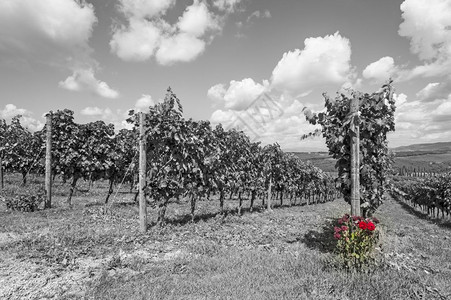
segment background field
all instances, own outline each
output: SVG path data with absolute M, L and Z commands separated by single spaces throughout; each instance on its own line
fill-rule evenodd
M 391 150 L 395 155 L 394 169 L 398 171 L 398 172 L 404 169 L 419 172 L 444 172 L 451 171 L 451 142 L 444 143 L 417 144 L 395 148 L 391 149 Z M 326 152 L 296 152 L 295 154 L 303 160 L 307 161 L 327 172 L 335 172 L 334 168 L 336 161 Z

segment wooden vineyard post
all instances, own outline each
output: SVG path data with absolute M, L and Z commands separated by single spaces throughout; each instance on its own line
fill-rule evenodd
M 145 194 L 144 190 L 145 186 L 146 174 L 146 146 L 144 124 L 144 113 L 139 111 L 139 209 L 140 231 L 143 233 L 145 233 L 147 229 L 147 212 Z
M 356 125 L 355 122 L 351 122 L 350 129 L 352 135 L 351 142 L 351 192 L 351 216 L 361 216 L 360 207 L 360 192 L 359 155 L 359 148 L 360 140 L 359 125 Z M 351 101 L 350 113 L 356 117 L 358 116 L 359 108 L 359 97 L 354 96 Z
M 4 189 L 4 175 L 3 170 L 2 157 L 2 153 L 0 153 L 0 184 L 1 184 L 0 188 L 3 189 Z
M 268 187 L 267 204 L 267 208 L 269 212 L 270 211 L 272 210 L 271 205 L 271 201 L 272 185 L 272 177 L 270 172 L 269 184 Z
M 52 161 L 51 163 L 52 139 L 52 112 L 50 112 L 46 114 L 46 146 L 45 169 L 45 181 L 46 199 L 44 207 L 47 208 L 51 208 L 52 188 L 52 176 L 51 167 Z

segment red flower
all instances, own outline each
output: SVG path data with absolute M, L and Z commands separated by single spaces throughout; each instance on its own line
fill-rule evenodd
M 370 231 L 374 231 L 375 229 L 375 227 L 374 222 L 373 224 L 370 220 L 366 225 L 366 228 Z
M 360 229 L 365 230 L 367 228 L 367 224 L 363 221 L 360 221 L 359 224 L 358 223 Z
M 334 232 L 337 233 L 341 231 L 341 228 L 340 227 L 336 227 L 335 225 L 334 230 Z
M 343 225 L 342 227 L 341 225 L 341 230 L 343 231 L 347 231 L 348 229 L 348 227 Z
M 339 238 L 340 240 L 341 236 L 339 233 L 335 233 L 334 236 L 334 238 L 338 240 Z

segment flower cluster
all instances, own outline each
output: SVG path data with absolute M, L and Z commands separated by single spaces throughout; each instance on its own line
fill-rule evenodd
M 376 230 L 376 225 L 380 221 L 376 218 L 364 218 L 360 216 L 352 216 L 346 214 L 338 220 L 338 226 L 334 226 L 334 237 L 337 241 L 336 251 L 347 267 L 354 266 L 358 266 L 360 267 L 368 261 L 375 246 L 378 240 L 378 234 Z
M 341 232 L 348 232 L 349 230 L 354 231 L 358 228 L 362 230 L 366 230 L 370 232 L 374 231 L 376 228 L 376 224 L 380 223 L 378 219 L 374 217 L 365 219 L 360 216 L 350 216 L 349 214 L 345 214 L 343 217 L 338 220 L 338 224 L 342 226 L 334 226 L 334 238 L 338 240 L 342 237 Z

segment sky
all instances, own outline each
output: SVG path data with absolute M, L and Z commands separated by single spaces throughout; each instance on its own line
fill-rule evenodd
M 21 114 L 23 124 L 32 131 L 42 128 L 46 112 L 65 108 L 73 110 L 77 124 L 100 120 L 114 124 L 117 130 L 126 126 L 125 120 L 129 109 L 142 110 L 162 100 L 169 86 L 182 102 L 185 117 L 197 120 L 210 120 L 213 125 L 220 123 L 227 128 L 235 127 L 248 133 L 252 140 L 265 144 L 278 142 L 285 151 L 327 151 L 324 140 L 320 138 L 301 140 L 301 136 L 314 130 L 315 126 L 308 124 L 302 111 L 306 107 L 318 112 L 324 108 L 323 91 L 333 97 L 340 90 L 350 88 L 369 93 L 377 91 L 390 77 L 394 80 L 396 106 L 396 132 L 389 134 L 389 147 L 421 143 L 451 141 L 451 0 L 193 0 L 0 0 L 0 117 L 9 121 L 13 115 Z

